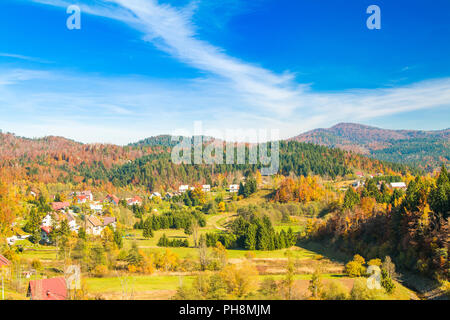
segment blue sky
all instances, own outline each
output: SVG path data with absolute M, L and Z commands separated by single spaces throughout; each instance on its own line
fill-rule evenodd
M 207 1 L 203 0 L 84 0 L 1 0 L 0 8 L 0 129 L 25 136 L 60 135 L 84 142 L 106 142 L 123 144 L 153 135 L 169 133 L 182 129 L 192 131 L 195 121 L 202 121 L 204 129 L 217 129 L 216 136 L 228 129 L 278 129 L 281 137 L 289 137 L 317 127 L 328 127 L 339 122 L 355 122 L 395 129 L 441 129 L 450 127 L 450 4 L 447 0 L 424 1 L 302 0 Z M 81 30 L 68 30 L 66 26 L 67 8 L 72 3 L 81 7 Z M 366 8 L 374 3 L 381 8 L 381 30 L 368 30 Z

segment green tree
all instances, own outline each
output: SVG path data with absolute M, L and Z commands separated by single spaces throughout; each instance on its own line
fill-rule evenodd
M 346 208 L 351 209 L 360 202 L 360 197 L 358 193 L 351 187 L 349 187 L 346 192 L 344 198 L 343 207 Z

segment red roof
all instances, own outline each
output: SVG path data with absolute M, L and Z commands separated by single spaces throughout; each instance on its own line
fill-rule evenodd
M 11 263 L 7 258 L 0 254 L 0 267 L 7 266 L 11 264 Z
M 33 280 L 29 282 L 28 292 L 28 296 L 30 296 L 34 300 L 65 300 L 67 297 L 67 291 L 66 282 L 64 277 L 60 277 L 56 278 L 44 279 L 37 280 Z
M 114 217 L 104 217 L 103 220 L 103 225 L 106 226 L 108 225 L 116 222 L 116 218 Z
M 42 230 L 48 234 L 51 232 L 52 228 L 49 226 L 42 226 L 41 229 Z
M 127 203 L 136 203 L 134 202 L 142 203 L 142 201 L 143 201 L 141 197 L 137 196 L 135 196 L 127 201 L 129 202 Z
M 68 202 L 52 202 L 51 205 L 53 210 L 56 211 L 63 209 L 70 206 L 70 203 Z
M 110 194 L 108 194 L 105 199 L 106 200 L 110 200 L 114 202 L 116 204 L 120 203 L 119 202 L 119 198 L 114 195 Z

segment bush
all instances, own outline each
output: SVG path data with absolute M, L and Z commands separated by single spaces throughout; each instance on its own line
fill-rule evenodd
M 337 281 L 332 281 L 327 283 L 326 283 L 321 295 L 321 298 L 325 300 L 347 300 L 349 297 L 348 291 L 347 289 L 341 282 Z
M 382 294 L 381 290 L 371 289 L 368 288 L 367 284 L 366 279 L 356 279 L 354 283 L 353 287 L 350 293 L 350 299 L 353 300 L 378 300 L 382 299 Z
M 97 265 L 93 270 L 92 272 L 95 277 L 103 277 L 107 275 L 108 273 L 108 267 L 104 265 Z

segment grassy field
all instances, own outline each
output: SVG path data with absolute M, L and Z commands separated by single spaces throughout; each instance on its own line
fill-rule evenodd
M 162 247 L 158 247 L 157 243 L 160 237 L 165 233 L 170 240 L 175 238 L 182 239 L 188 238 L 191 247 L 187 248 L 182 247 L 178 248 L 169 248 L 169 250 L 178 254 L 180 258 L 184 258 L 188 256 L 193 257 L 198 257 L 198 249 L 193 247 L 193 237 L 184 234 L 183 230 L 167 229 L 165 230 L 159 230 L 154 232 L 154 237 L 146 240 L 142 235 L 142 230 L 134 230 L 130 233 L 134 236 L 125 239 L 124 244 L 124 248 L 126 249 L 130 248 L 132 243 L 135 241 L 140 248 L 150 251 L 164 251 L 168 248 Z M 286 258 L 285 252 L 288 250 L 283 248 L 282 250 L 266 251 L 253 251 L 255 258 Z M 293 257 L 299 259 L 310 259 L 314 257 L 316 253 L 302 248 L 296 247 L 295 250 L 291 250 Z M 249 251 L 248 250 L 228 249 L 227 252 L 230 259 L 244 258 Z M 290 226 L 280 226 L 277 228 L 284 228 L 287 230 Z M 206 232 L 208 231 L 202 230 L 200 232 Z
M 128 296 L 133 295 L 138 298 L 145 297 L 155 299 L 168 299 L 174 294 L 181 284 L 190 286 L 195 278 L 194 276 L 160 275 L 151 275 L 149 276 L 108 277 L 106 278 L 87 278 L 86 282 L 89 293 L 93 295 L 101 294 L 107 297 L 113 297 L 120 300 L 124 293 Z M 417 299 L 416 294 L 396 281 L 396 288 L 392 295 L 382 295 L 381 298 L 388 300 L 404 300 Z M 337 281 L 342 283 L 349 293 L 355 279 L 346 277 L 341 274 L 322 274 L 322 283 L 325 285 L 331 281 Z M 308 295 L 308 285 L 312 275 L 306 274 L 301 274 L 293 276 L 298 288 L 304 293 L 306 298 Z M 260 283 L 266 279 L 282 280 L 285 275 L 274 275 L 272 276 L 262 275 L 257 277 Z
M 89 293 L 102 293 L 121 292 L 124 286 L 128 286 L 128 288 L 137 291 L 169 290 L 175 290 L 179 287 L 181 283 L 189 285 L 193 282 L 194 276 L 172 276 L 151 275 L 147 276 L 136 276 L 118 277 L 96 278 L 87 278 L 86 281 Z

